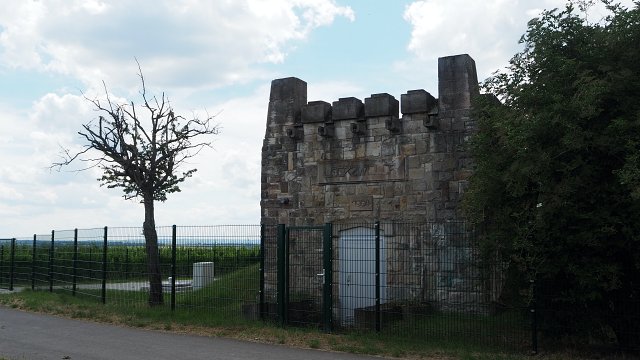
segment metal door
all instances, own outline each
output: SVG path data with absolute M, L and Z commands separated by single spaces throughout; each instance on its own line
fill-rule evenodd
M 340 303 L 340 321 L 342 326 L 355 326 L 355 314 L 357 308 L 364 311 L 377 304 L 384 303 L 386 298 L 386 266 L 383 235 L 379 233 L 379 242 L 376 246 L 376 228 L 358 227 L 340 232 L 338 245 L 340 281 L 339 291 Z M 377 274 L 379 274 L 379 283 L 377 283 Z M 378 248 L 378 256 L 375 255 Z

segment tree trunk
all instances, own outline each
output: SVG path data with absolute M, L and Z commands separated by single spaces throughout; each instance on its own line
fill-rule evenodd
M 150 306 L 155 306 L 163 304 L 162 278 L 161 273 L 158 240 L 155 223 L 154 206 L 153 196 L 145 196 L 144 200 L 145 220 L 143 226 L 143 233 L 145 238 L 147 257 L 147 266 L 150 289 L 148 302 Z

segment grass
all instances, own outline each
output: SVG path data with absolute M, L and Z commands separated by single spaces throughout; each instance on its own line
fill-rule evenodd
M 0 295 L 0 304 L 18 309 L 67 317 L 150 330 L 215 337 L 224 337 L 255 342 L 276 344 L 296 347 L 391 357 L 413 359 L 513 360 L 532 359 L 529 355 L 513 353 L 505 353 L 495 348 L 466 344 L 462 341 L 425 341 L 425 338 L 403 338 L 382 333 L 359 332 L 327 334 L 311 328 L 283 328 L 267 322 L 251 321 L 223 316 L 205 310 L 181 311 L 172 312 L 168 307 L 149 308 L 144 306 L 131 307 L 121 302 L 103 305 L 88 297 L 75 297 L 66 292 L 58 292 L 33 291 L 27 290 L 22 292 Z M 564 354 L 551 354 L 537 357 L 537 359 L 557 360 L 571 358 L 581 360 L 581 356 Z
M 106 295 L 107 304 L 100 304 L 100 290 L 85 290 L 77 296 L 72 296 L 70 291 L 60 289 L 53 292 L 27 290 L 19 293 L 0 295 L 0 304 L 19 309 L 80 319 L 152 330 L 220 337 L 306 348 L 411 359 L 461 359 L 470 360 L 501 359 L 505 360 L 530 359 L 528 355 L 513 353 L 505 353 L 498 347 L 489 347 L 470 343 L 468 330 L 477 325 L 480 320 L 476 318 L 463 319 L 447 336 L 439 338 L 427 333 L 412 337 L 400 336 L 411 333 L 407 327 L 415 328 L 424 324 L 401 322 L 385 329 L 380 334 L 368 331 L 327 334 L 313 328 L 283 328 L 271 323 L 244 319 L 241 312 L 242 304 L 256 300 L 258 285 L 258 264 L 248 266 L 227 274 L 203 289 L 176 294 L 176 311 L 172 311 L 168 305 L 151 308 L 146 305 L 145 292 L 109 290 Z M 451 319 L 434 317 L 426 320 L 432 328 L 451 327 Z M 538 357 L 549 360 L 568 358 L 563 354 Z M 491 323 L 485 322 L 485 331 L 492 333 Z

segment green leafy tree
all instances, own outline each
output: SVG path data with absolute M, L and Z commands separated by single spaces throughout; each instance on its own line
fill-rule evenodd
M 591 3 L 569 1 L 565 9 L 547 11 L 530 21 L 521 41 L 525 49 L 514 56 L 506 70 L 496 73 L 483 83 L 484 91 L 492 95 L 479 97 L 474 105 L 480 130 L 471 143 L 477 166 L 465 199 L 468 216 L 485 228 L 481 247 L 485 256 L 506 266 L 526 284 L 531 280 L 536 280 L 539 304 L 542 309 L 555 309 L 553 323 L 558 332 L 573 333 L 613 330 L 620 345 L 640 346 L 640 166 L 640 13 L 638 1 L 631 10 L 604 0 L 609 15 L 598 22 L 589 22 L 584 14 Z
M 167 195 L 181 190 L 179 185 L 194 173 L 196 169 L 180 170 L 186 161 L 198 153 L 202 148 L 211 146 L 206 136 L 218 134 L 220 128 L 212 122 L 214 116 L 207 116 L 204 120 L 197 117 L 186 118 L 176 114 L 164 92 L 160 98 L 148 95 L 141 69 L 139 75 L 142 84 L 141 95 L 141 105 L 137 105 L 133 102 L 119 103 L 113 102 L 105 85 L 106 100 L 94 99 L 87 99 L 101 115 L 95 120 L 83 125 L 83 130 L 77 132 L 85 142 L 84 149 L 74 154 L 65 149 L 62 161 L 52 165 L 58 168 L 71 164 L 75 160 L 89 162 L 89 168 L 98 167 L 104 172 L 99 181 L 109 188 L 121 188 L 125 199 L 139 199 L 144 207 L 143 233 L 145 238 L 148 274 L 150 287 L 149 302 L 151 306 L 163 304 L 162 282 L 157 234 L 155 222 L 155 201 L 167 201 Z

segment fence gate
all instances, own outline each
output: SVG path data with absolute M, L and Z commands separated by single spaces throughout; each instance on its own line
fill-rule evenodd
M 280 317 L 284 323 L 294 325 L 318 326 L 327 331 L 332 330 L 332 228 L 330 223 L 323 226 L 288 227 L 281 225 L 278 236 L 278 300 Z

